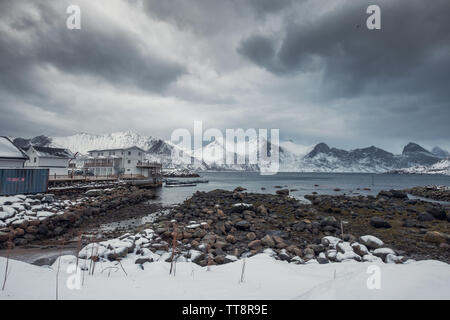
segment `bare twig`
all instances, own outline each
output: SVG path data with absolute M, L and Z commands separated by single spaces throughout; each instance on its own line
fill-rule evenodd
M 243 283 L 244 281 L 244 276 L 246 263 L 246 259 L 244 257 L 243 262 L 241 274 L 240 283 Z
M 5 272 L 4 279 L 2 287 L 2 291 L 4 291 L 8 275 L 9 262 L 10 252 L 11 251 L 13 242 L 12 241 L 12 234 L 10 234 L 7 246 L 8 246 L 8 250 L 7 252 Z
M 59 289 L 59 275 L 62 252 L 64 247 L 64 240 L 62 240 L 60 251 L 60 254 L 58 260 L 58 264 L 56 276 L 56 287 L 55 289 L 56 299 L 57 301 L 59 297 L 58 293 Z
M 80 231 L 78 234 L 77 252 L 76 268 L 78 271 L 79 259 L 79 253 L 81 249 L 82 241 L 82 234 Z
M 211 270 L 212 260 L 211 246 L 212 245 L 208 244 L 207 251 L 208 256 L 207 267 L 207 271 L 210 271 Z
M 177 246 L 177 226 L 178 225 L 174 224 L 173 231 L 172 252 L 171 257 L 171 265 L 169 275 L 171 275 L 173 271 L 175 277 L 174 264 L 174 259 Z
M 89 270 L 88 274 L 90 275 L 91 273 L 93 261 L 92 259 L 94 255 L 94 249 L 95 243 L 92 243 L 92 246 L 90 259 L 91 261 L 90 260 Z
M 128 276 L 128 275 L 123 266 L 121 263 L 120 259 L 118 259 L 116 260 L 120 263 L 119 264 L 121 267 L 126 276 Z
M 93 257 L 90 258 L 93 260 L 92 275 L 94 275 L 95 269 L 96 264 L 99 259 L 98 254 L 99 249 L 99 245 L 97 244 L 95 253 Z

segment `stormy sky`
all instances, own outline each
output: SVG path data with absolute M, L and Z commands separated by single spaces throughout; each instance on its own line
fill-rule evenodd
M 95 134 L 128 130 L 167 139 L 176 127 L 192 130 L 194 120 L 203 120 L 205 128 L 280 128 L 281 139 L 291 139 L 300 144 L 314 144 L 322 141 L 346 149 L 375 145 L 396 153 L 411 140 L 429 148 L 438 145 L 450 151 L 450 2 L 446 0 L 373 0 L 147 0 L 43 1 L 1 0 L 0 5 L 0 135 L 29 137 L 41 134 L 60 136 L 83 132 Z M 73 3 L 81 8 L 81 30 L 70 30 L 66 28 L 67 7 Z M 381 7 L 381 30 L 368 30 L 366 9 L 371 3 Z

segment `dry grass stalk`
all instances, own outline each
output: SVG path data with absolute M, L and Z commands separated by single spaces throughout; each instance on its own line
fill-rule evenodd
M 126 276 L 128 276 L 128 275 L 123 266 L 121 263 L 121 261 L 118 257 L 117 260 L 122 269 Z
M 9 263 L 10 252 L 11 252 L 13 244 L 12 239 L 12 234 L 10 234 L 9 239 L 7 245 L 8 249 L 7 252 L 5 272 L 4 279 L 2 287 L 2 291 L 4 291 L 8 275 Z
M 92 274 L 93 275 L 94 275 L 95 269 L 96 264 L 99 259 L 98 254 L 99 249 L 99 245 L 97 244 L 94 256 L 91 257 L 92 261 L 93 261 Z
M 177 226 L 178 225 L 174 224 L 173 233 L 172 249 L 171 260 L 171 265 L 169 275 L 171 275 L 173 271 L 175 277 L 174 261 L 175 254 L 177 247 Z
M 246 260 L 244 257 L 243 262 L 241 273 L 240 283 L 243 283 L 244 281 L 245 268 L 246 264 Z
M 80 231 L 78 234 L 77 251 L 76 268 L 76 270 L 78 270 L 79 260 L 79 253 L 81 249 L 82 243 L 82 234 Z
M 89 276 L 91 273 L 93 261 L 92 259 L 94 255 L 94 249 L 95 243 L 92 243 L 91 250 L 90 263 L 88 272 Z
M 55 287 L 56 300 L 58 300 L 59 296 L 59 275 L 61 259 L 63 251 L 64 245 L 64 240 L 62 240 L 60 250 L 60 254 L 58 258 L 58 264 L 56 276 L 56 289 Z
M 210 271 L 211 270 L 212 260 L 212 254 L 211 250 L 212 252 L 211 246 L 209 243 L 207 249 L 208 258 L 207 267 L 207 271 Z

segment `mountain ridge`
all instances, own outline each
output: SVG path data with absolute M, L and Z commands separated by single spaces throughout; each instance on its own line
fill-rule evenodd
M 375 146 L 347 150 L 330 147 L 324 142 L 319 143 L 314 146 L 300 146 L 289 140 L 280 143 L 279 150 L 280 167 L 278 171 L 307 172 L 383 172 L 420 166 L 429 167 L 441 161 L 446 151 L 440 148 L 436 147 L 430 152 L 416 143 L 410 142 L 404 148 L 402 154 L 396 155 Z M 119 148 L 138 146 L 147 152 L 147 159 L 162 162 L 165 167 L 172 167 L 187 168 L 197 170 L 219 170 L 256 171 L 260 170 L 258 165 L 246 163 L 242 164 L 225 164 L 220 158 L 222 148 L 223 160 L 225 156 L 224 141 L 212 141 L 203 147 L 203 155 L 200 159 L 195 157 L 196 153 L 189 150 L 184 150 L 179 146 L 167 141 L 151 136 L 144 136 L 131 131 L 99 134 L 80 133 L 65 137 L 47 137 L 43 135 L 35 137 L 31 139 L 17 138 L 13 140 L 18 146 L 22 147 L 28 144 L 68 148 L 73 152 L 79 152 L 82 158 L 89 150 Z M 172 151 L 175 149 L 183 154 L 191 164 L 183 165 L 172 163 Z M 257 140 L 249 142 L 249 148 L 242 156 L 248 157 L 248 151 L 260 152 Z M 227 155 L 236 157 L 237 153 Z

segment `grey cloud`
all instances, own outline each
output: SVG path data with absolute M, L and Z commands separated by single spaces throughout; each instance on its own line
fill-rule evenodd
M 95 24 L 96 17 L 90 17 L 88 12 L 83 12 L 83 24 L 81 30 L 68 30 L 65 26 L 65 6 L 60 4 L 53 7 L 46 2 L 36 2 L 33 9 L 38 13 L 37 19 L 27 15 L 30 8 L 24 9 L 19 5 L 25 2 L 18 1 L 11 11 L 3 11 L 3 18 L 9 18 L 5 15 L 18 14 L 13 19 L 9 19 L 11 28 L 27 34 L 29 42 L 15 37 L 15 32 L 3 31 L 0 35 L 0 54 L 2 58 L 0 64 L 1 71 L 0 84 L 11 91 L 37 93 L 39 84 L 33 80 L 33 67 L 53 66 L 62 72 L 74 75 L 89 75 L 114 84 L 126 85 L 148 91 L 157 92 L 163 90 L 180 76 L 186 72 L 185 67 L 177 63 L 166 59 L 144 49 L 137 38 L 114 26 L 109 25 L 99 29 Z
M 130 30 L 142 31 L 137 33 L 129 32 L 114 21 L 95 16 L 87 9 L 83 11 L 82 31 L 70 31 L 65 28 L 66 4 L 76 4 L 79 0 L 54 1 L 0 1 L 0 134 L 31 136 L 41 134 L 62 135 L 82 131 L 97 133 L 118 130 L 135 130 L 144 134 L 169 136 L 174 127 L 191 125 L 194 118 L 221 128 L 280 128 L 282 137 L 308 144 L 324 141 L 334 146 L 349 149 L 373 144 L 394 151 L 411 140 L 450 148 L 449 103 L 450 28 L 447 14 L 450 8 L 448 1 L 436 0 L 432 3 L 416 0 L 376 1 L 382 8 L 382 31 L 370 31 L 365 28 L 367 1 L 339 0 L 316 1 L 312 0 L 123 0 L 126 10 L 145 10 L 137 22 L 132 21 Z M 142 27 L 156 24 L 181 48 L 180 52 L 169 52 L 180 60 L 174 61 L 163 54 L 169 50 L 162 43 L 158 54 L 145 46 Z M 106 0 L 99 3 L 104 5 L 105 16 L 116 16 L 118 2 Z
M 250 4 L 255 10 L 257 14 L 263 16 L 267 14 L 276 13 L 287 7 L 289 7 L 296 0 L 276 0 L 278 1 L 270 0 L 250 0 L 249 2 Z
M 258 36 L 252 36 L 243 40 L 237 51 L 257 65 L 279 75 L 295 74 L 316 69 L 325 71 L 325 80 L 335 94 L 352 95 L 368 89 L 384 91 L 388 85 L 393 85 L 395 90 L 416 91 L 419 85 L 437 85 L 436 89 L 440 89 L 442 81 L 449 82 L 449 74 L 441 72 L 437 74 L 426 72 L 430 69 L 450 62 L 449 48 L 450 38 L 448 31 L 450 27 L 450 21 L 444 12 L 450 11 L 450 2 L 443 0 L 437 0 L 428 6 L 421 1 L 378 1 L 382 12 L 382 31 L 369 31 L 364 24 L 367 17 L 365 11 L 370 2 L 350 1 L 318 19 L 299 21 L 290 20 L 286 24 L 281 45 L 274 51 L 275 39 L 272 39 L 272 46 L 267 42 L 270 36 L 266 36 L 265 47 L 256 48 Z M 445 53 L 439 58 L 433 56 L 439 51 Z

